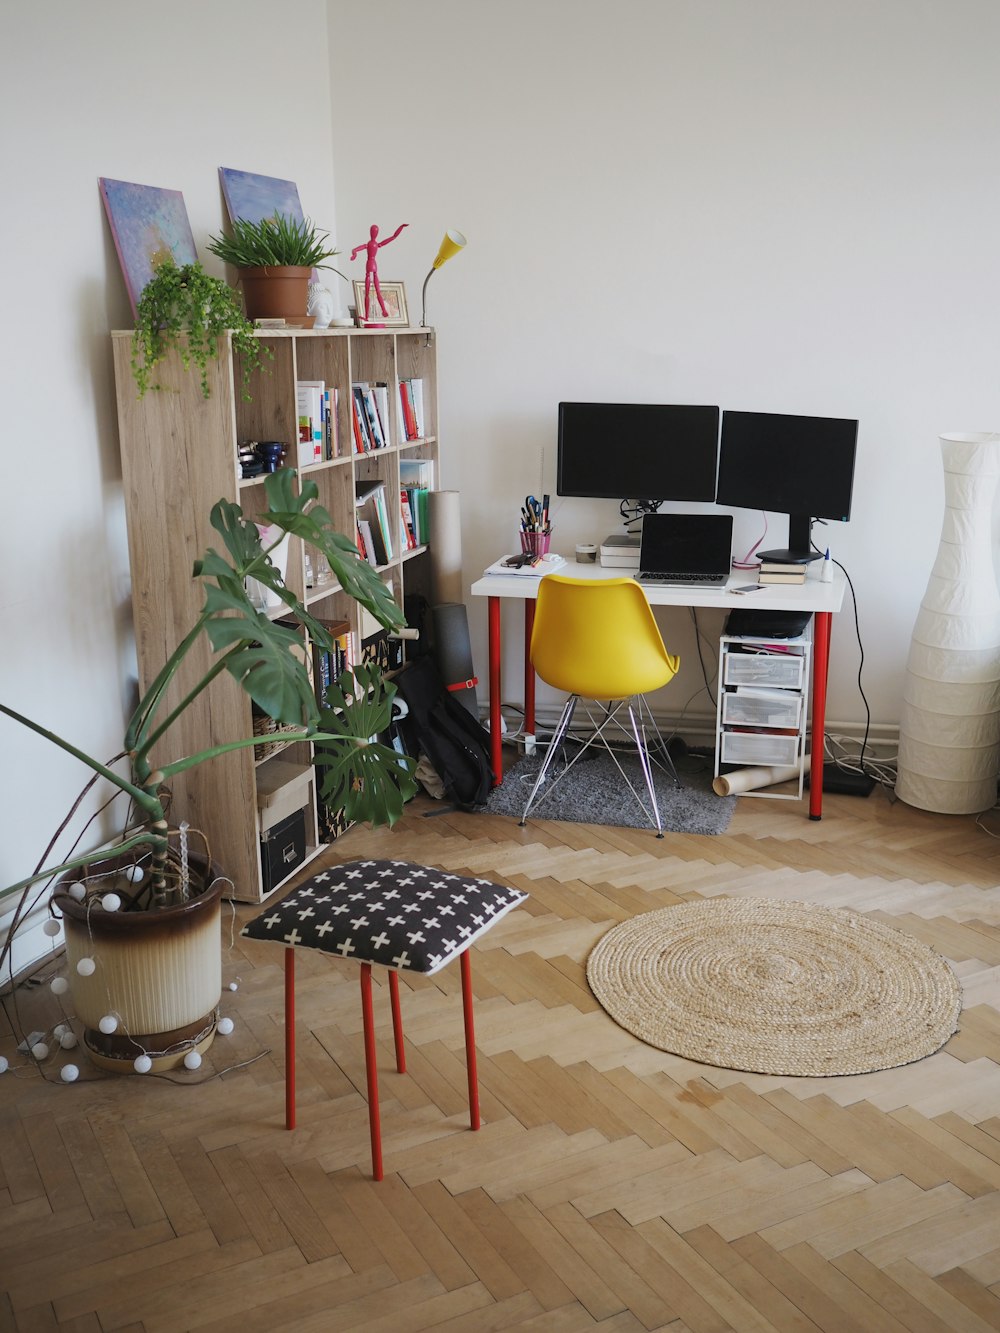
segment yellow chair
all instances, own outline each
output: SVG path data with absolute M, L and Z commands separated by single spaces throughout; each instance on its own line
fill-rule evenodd
M 523 827 L 564 741 L 580 699 L 592 726 L 581 747 L 538 799 L 544 800 L 593 743 L 600 741 L 613 759 L 623 779 L 661 838 L 663 834 L 650 763 L 658 762 L 680 786 L 672 761 L 643 695 L 667 684 L 678 671 L 679 657 L 667 653 L 644 590 L 633 578 L 578 579 L 552 574 L 540 581 L 530 647 L 531 664 L 539 678 L 569 695 L 519 824 Z M 644 775 L 651 811 L 630 781 L 606 735 L 609 729 L 627 737 L 636 747 Z M 646 743 L 647 725 L 655 734 L 657 744 L 652 754 Z M 600 717 L 593 712 L 586 701 L 605 701 Z M 620 716 L 627 711 L 629 728 Z

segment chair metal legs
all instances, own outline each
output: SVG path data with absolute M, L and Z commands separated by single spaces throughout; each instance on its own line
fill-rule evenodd
M 668 772 L 677 786 L 681 786 L 678 774 L 644 696 L 611 701 L 605 706 L 602 718 L 596 719 L 585 702 L 584 706 L 593 729 L 579 750 L 545 789 L 541 790 L 549 775 L 556 756 L 563 746 L 580 697 L 572 694 L 567 700 L 519 823 L 523 827 L 532 808 L 547 797 L 592 744 L 600 742 L 608 752 L 646 817 L 656 828 L 659 839 L 663 834 L 653 780 L 652 763 L 656 762 Z M 647 808 L 643 798 L 630 781 L 605 733 L 612 725 L 634 740 L 645 782 L 651 810 Z M 647 743 L 647 724 L 657 738 L 653 754 Z M 628 729 L 619 714 L 627 710 L 629 722 Z

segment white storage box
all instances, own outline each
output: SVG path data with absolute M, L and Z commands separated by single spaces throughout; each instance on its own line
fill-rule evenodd
M 724 731 L 721 738 L 721 759 L 723 763 L 775 766 L 792 766 L 798 763 L 799 736 L 764 732 L 759 733 Z
M 753 684 L 790 689 L 800 689 L 803 683 L 804 671 L 804 656 L 798 653 L 751 653 L 727 652 L 725 656 L 724 681 L 725 685 Z
M 799 728 L 803 695 L 793 692 L 762 695 L 727 692 L 723 696 L 722 723 L 782 728 Z
M 295 764 L 273 758 L 259 767 L 257 777 L 257 798 L 261 832 L 267 832 L 295 812 L 308 806 L 311 800 L 311 785 L 314 779 L 314 768 L 308 764 Z

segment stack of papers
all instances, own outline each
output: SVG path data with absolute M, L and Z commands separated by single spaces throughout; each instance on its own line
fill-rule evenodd
M 539 578 L 554 571 L 567 563 L 564 558 L 553 553 L 549 553 L 544 557 L 540 558 L 535 564 L 516 567 L 506 567 L 503 561 L 514 558 L 510 556 L 503 556 L 484 570 L 484 575 L 499 575 L 519 577 Z

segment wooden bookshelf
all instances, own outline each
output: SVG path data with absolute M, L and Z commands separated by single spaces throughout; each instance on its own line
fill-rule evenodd
M 132 601 L 140 685 L 144 689 L 200 612 L 205 590 L 192 576 L 193 563 L 207 547 L 222 543 L 208 521 L 213 504 L 223 498 L 239 503 L 249 515 L 264 509 L 263 478 L 243 479 L 238 460 L 238 445 L 251 441 L 281 440 L 287 444 L 286 465 L 296 467 L 298 426 L 296 383 L 321 379 L 336 396 L 338 456 L 300 468 L 299 477 L 312 479 L 338 530 L 355 537 L 355 482 L 376 477 L 384 482 L 393 554 L 379 571 L 401 607 L 409 592 L 428 594 L 430 578 L 428 546 L 407 550 L 399 506 L 399 458 L 428 459 L 438 468 L 436 341 L 432 330 L 407 328 L 387 330 L 266 330 L 257 335 L 273 357 L 251 378 L 249 403 L 241 398 L 241 370 L 230 344 L 208 368 L 210 398 L 202 398 L 197 373 L 185 372 L 175 352 L 159 368 L 160 389 L 139 400 L 130 367 L 131 331 L 112 334 L 132 586 Z M 207 839 L 211 853 L 233 882 L 232 898 L 257 903 L 265 896 L 261 867 L 261 792 L 274 799 L 267 764 L 249 748 L 220 757 L 174 780 L 171 824 L 186 820 Z M 250 700 L 225 673 L 179 722 L 157 762 L 167 762 L 193 750 L 254 734 Z M 286 583 L 322 618 L 348 621 L 359 646 L 363 630 L 359 606 L 332 580 L 306 587 L 307 553 L 300 539 L 290 540 Z M 351 419 L 352 383 L 386 383 L 389 406 L 386 447 L 367 454 L 356 453 Z M 406 376 L 423 380 L 424 436 L 405 440 L 398 382 Z M 322 851 L 314 783 L 310 783 L 305 810 L 307 861 Z M 181 698 L 186 682 L 205 670 L 211 650 L 202 642 L 193 654 L 189 674 L 174 684 L 172 697 Z M 310 762 L 309 746 L 301 744 L 280 749 L 280 762 L 293 765 Z

